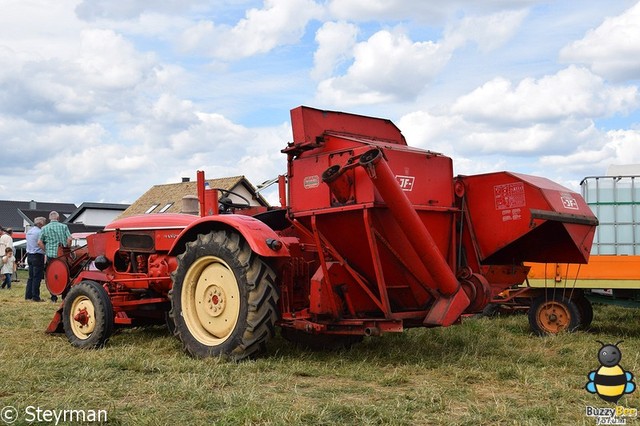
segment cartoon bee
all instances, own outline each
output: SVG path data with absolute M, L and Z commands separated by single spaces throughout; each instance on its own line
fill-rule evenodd
M 624 370 L 619 364 L 621 360 L 622 355 L 618 346 L 622 341 L 619 342 L 614 345 L 596 341 L 602 345 L 598 354 L 598 359 L 601 365 L 599 369 L 589 372 L 587 376 L 589 380 L 585 386 L 586 390 L 591 393 L 597 393 L 600 398 L 606 401 L 616 403 L 625 394 L 630 394 L 635 390 L 636 386 L 633 380 L 633 374 Z

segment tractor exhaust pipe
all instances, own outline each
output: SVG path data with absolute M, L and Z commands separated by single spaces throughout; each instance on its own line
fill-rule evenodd
M 376 148 L 368 151 L 360 157 L 359 162 L 368 172 L 370 178 L 412 246 L 435 281 L 436 288 L 444 295 L 451 295 L 457 292 L 460 287 L 459 283 L 436 244 L 431 235 L 421 220 L 413 206 L 398 184 L 395 177 L 383 155 L 381 150 Z

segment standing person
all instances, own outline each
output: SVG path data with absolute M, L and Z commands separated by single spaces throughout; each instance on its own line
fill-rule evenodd
M 47 220 L 43 217 L 36 217 L 34 220 L 34 225 L 26 234 L 26 248 L 28 264 L 28 278 L 26 286 L 25 300 L 31 300 L 41 302 L 40 293 L 40 287 L 41 281 L 44 275 L 44 264 L 45 252 L 38 244 L 41 229 L 45 224 Z
M 16 271 L 16 265 L 15 258 L 13 255 L 13 249 L 10 247 L 6 247 L 5 254 L 2 258 L 2 266 L 0 271 L 4 276 L 4 281 L 1 287 L 2 289 L 6 288 L 11 289 L 12 274 Z
M 12 229 L 10 228 L 6 228 L 0 227 L 0 255 L 4 255 L 5 251 L 7 247 L 13 248 L 13 239 L 11 235 L 12 233 Z
M 59 213 L 53 210 L 49 215 L 50 223 L 44 226 L 41 230 L 38 242 L 38 244 L 45 252 L 48 261 L 58 257 L 58 249 L 61 244 L 64 248 L 70 246 L 72 239 L 69 229 L 67 225 L 59 222 Z M 51 302 L 57 302 L 57 296 L 51 295 Z

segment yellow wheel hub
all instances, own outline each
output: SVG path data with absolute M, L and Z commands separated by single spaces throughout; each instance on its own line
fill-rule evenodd
M 208 346 L 218 345 L 228 339 L 237 324 L 240 311 L 240 295 L 236 278 L 233 272 L 226 262 L 216 256 L 204 256 L 194 262 L 186 273 L 181 292 L 182 314 L 189 331 L 200 342 Z
M 94 331 L 96 323 L 95 318 L 95 307 L 89 298 L 85 296 L 80 296 L 73 301 L 70 314 L 70 322 L 72 330 L 75 336 L 82 340 L 89 338 L 92 332 Z

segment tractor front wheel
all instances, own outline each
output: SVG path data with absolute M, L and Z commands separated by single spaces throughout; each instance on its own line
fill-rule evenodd
M 274 272 L 249 246 L 239 234 L 229 231 L 216 231 L 205 235 L 199 235 L 197 240 L 186 244 L 186 251 L 178 257 L 178 267 L 174 273 L 171 295 L 172 308 L 170 314 L 175 326 L 175 334 L 182 342 L 187 353 L 199 358 L 217 356 L 238 360 L 254 355 L 263 350 L 268 340 L 273 336 L 278 315 L 278 294 L 276 289 Z
M 71 288 L 64 299 L 63 312 L 63 325 L 66 336 L 72 345 L 81 348 L 91 349 L 104 346 L 106 342 L 113 332 L 114 320 L 113 308 L 109 296 L 103 287 L 93 281 L 83 281 Z
M 542 295 L 535 299 L 529 309 L 528 317 L 531 328 L 536 334 L 541 335 L 557 334 L 563 331 L 571 332 L 576 330 L 581 324 L 580 310 L 573 300 L 561 295 L 547 296 L 549 295 Z

